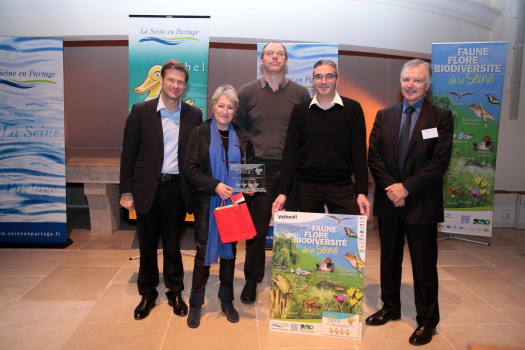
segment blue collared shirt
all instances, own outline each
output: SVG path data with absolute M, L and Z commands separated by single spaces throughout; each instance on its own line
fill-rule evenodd
M 165 107 L 161 95 L 157 107 L 157 111 L 160 110 L 163 133 L 164 149 L 164 156 L 162 169 L 161 173 L 175 174 L 179 174 L 178 153 L 178 148 L 179 130 L 181 106 L 181 101 L 179 98 L 179 104 L 177 109 L 172 113 Z
M 412 137 L 412 133 L 420 113 L 422 107 L 425 100 L 425 98 L 424 98 L 412 106 L 416 110 L 412 113 L 411 117 L 410 138 Z M 406 111 L 406 110 L 410 105 L 404 99 L 402 109 L 403 110 L 400 127 L 399 132 L 399 136 L 401 131 L 401 130 L 407 118 Z

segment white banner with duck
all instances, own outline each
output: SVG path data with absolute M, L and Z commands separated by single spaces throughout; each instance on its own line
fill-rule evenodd
M 274 331 L 352 339 L 360 339 L 362 327 L 367 220 L 365 216 L 281 211 L 274 213 L 273 265 L 271 279 L 270 329 Z
M 432 44 L 432 63 L 433 77 L 431 85 L 431 102 L 452 111 L 454 122 L 453 149 L 450 164 L 443 180 L 443 186 L 445 221 L 438 225 L 440 232 L 491 237 L 492 231 L 495 173 L 498 139 L 508 42 L 480 42 L 478 43 L 454 43 Z

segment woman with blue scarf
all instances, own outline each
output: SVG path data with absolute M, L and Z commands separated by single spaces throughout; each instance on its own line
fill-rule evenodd
M 218 296 L 221 301 L 221 308 L 229 321 L 234 323 L 239 321 L 239 316 L 233 305 L 233 284 L 236 250 L 236 243 L 222 244 L 213 213 L 214 209 L 221 206 L 221 202 L 230 198 L 233 194 L 233 188 L 229 182 L 228 163 L 245 163 L 254 163 L 255 159 L 253 145 L 248 133 L 239 126 L 231 122 L 238 108 L 238 98 L 235 89 L 229 85 L 221 85 L 215 92 L 211 100 L 213 118 L 206 121 L 192 131 L 187 148 L 184 169 L 184 174 L 189 184 L 196 193 L 196 198 L 194 214 L 195 218 L 195 242 L 197 249 L 194 264 L 192 289 L 189 300 L 190 308 L 186 324 L 191 328 L 197 328 L 200 324 L 201 308 L 204 303 L 205 289 L 211 265 L 220 262 L 219 274 L 220 284 Z

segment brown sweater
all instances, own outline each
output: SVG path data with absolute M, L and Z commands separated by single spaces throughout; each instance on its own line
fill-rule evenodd
M 243 86 L 239 91 L 239 110 L 236 118 L 236 122 L 249 133 L 255 148 L 256 163 L 277 164 L 281 162 L 287 130 L 292 109 L 295 105 L 311 98 L 306 88 L 292 81 L 288 81 L 287 85 L 276 91 L 272 91 L 262 87 L 261 80 L 259 79 Z

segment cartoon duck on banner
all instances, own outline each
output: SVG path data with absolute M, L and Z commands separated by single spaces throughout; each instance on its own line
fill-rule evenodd
M 132 90 L 138 94 L 143 94 L 148 93 L 144 101 L 147 101 L 155 98 L 159 96 L 162 86 L 160 81 L 161 77 L 161 73 L 162 65 L 153 65 L 149 70 L 144 81 L 139 85 Z M 184 102 L 194 106 L 195 100 L 188 98 Z M 199 107 L 201 110 L 203 109 Z
M 155 98 L 159 96 L 162 87 L 160 81 L 161 77 L 161 73 L 162 65 L 153 65 L 149 70 L 145 79 L 142 83 L 133 89 L 134 92 L 138 94 L 143 94 L 148 93 L 144 101 L 147 101 Z

